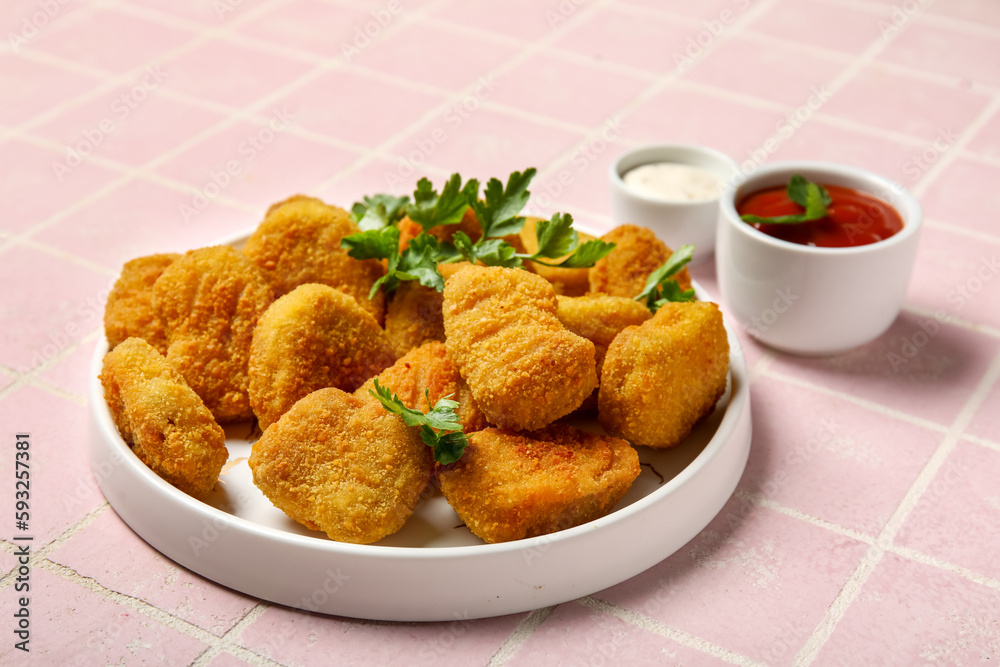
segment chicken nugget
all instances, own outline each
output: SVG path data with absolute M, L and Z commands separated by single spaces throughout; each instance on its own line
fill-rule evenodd
M 602 236 L 601 240 L 615 244 L 615 248 L 605 257 L 598 261 L 589 271 L 590 292 L 633 298 L 641 293 L 650 274 L 664 264 L 674 252 L 649 229 L 633 225 L 621 225 Z M 691 278 L 686 266 L 674 276 L 683 291 L 691 288 Z
M 554 425 L 536 432 L 520 433 L 490 428 L 471 435 L 463 457 L 453 464 L 439 468 L 438 477 L 442 493 L 471 531 L 487 542 L 496 543 L 547 534 L 573 527 L 606 515 L 621 500 L 641 471 L 637 452 L 623 439 L 585 432 L 565 425 Z
M 273 423 L 297 401 L 317 389 L 331 386 L 351 393 L 367 380 L 391 365 L 395 360 L 388 337 L 371 315 L 349 296 L 330 286 L 318 284 L 304 284 L 274 301 L 261 317 L 253 335 L 249 358 L 249 396 L 251 405 L 262 429 Z
M 385 299 L 381 290 L 369 299 L 370 291 L 375 282 L 386 272 L 379 260 L 357 260 L 349 256 L 346 249 L 341 247 L 342 238 L 360 231 L 347 212 L 339 207 L 328 205 L 318 199 L 297 195 L 270 207 L 265 218 L 246 242 L 243 251 L 254 262 L 274 288 L 276 297 L 280 297 L 302 284 L 317 283 L 329 285 L 351 296 L 382 325 L 384 319 Z
M 376 401 L 362 399 L 335 388 L 317 390 L 301 399 L 254 443 L 248 462 L 255 484 L 273 504 L 294 520 L 314 530 L 322 530 L 333 540 L 363 544 L 375 542 L 399 530 L 412 513 L 431 477 L 433 466 L 432 451 L 421 440 L 418 428 L 406 426 L 400 417 L 387 411 Z
M 580 297 L 558 296 L 558 307 L 557 316 L 562 324 L 570 331 L 589 340 L 595 344 L 595 355 L 598 379 L 600 378 L 601 370 L 608 347 L 617 335 L 628 326 L 639 325 L 652 317 L 652 313 L 645 305 L 630 298 L 613 296 L 602 294 L 593 294 Z
M 446 282 L 443 311 L 448 353 L 467 383 L 473 396 L 491 424 L 515 430 L 530 430 L 540 428 L 577 409 L 597 384 L 594 344 L 566 329 L 558 320 L 556 295 L 551 285 L 541 277 L 518 269 L 470 266 L 458 272 Z
M 716 304 L 708 302 L 666 303 L 650 320 L 638 326 L 628 327 L 613 340 L 605 356 L 599 392 L 599 422 L 610 433 L 627 439 L 635 444 L 661 448 L 675 446 L 688 435 L 696 423 L 709 414 L 726 389 L 729 364 L 729 345 L 721 313 Z
M 228 457 L 224 434 L 201 399 L 186 383 L 181 375 L 154 347 L 137 337 L 124 340 L 104 357 L 100 379 L 111 415 L 122 438 L 151 470 L 178 489 L 195 497 L 203 497 L 211 491 Z
M 166 326 L 168 346 L 166 358 L 177 368 L 220 423 L 253 418 L 248 392 L 248 362 L 253 331 L 260 316 L 270 304 L 273 297 L 271 288 L 252 263 L 241 253 L 228 246 L 216 246 L 190 251 L 166 268 L 154 285 L 154 305 Z
M 558 295 L 577 296 L 584 296 L 589 291 L 589 269 L 583 268 L 578 269 L 572 268 L 552 267 L 537 262 L 529 261 L 525 263 L 530 267 L 530 269 L 550 282 Z M 538 251 L 538 243 L 536 231 L 537 224 L 544 219 L 528 216 L 519 237 L 524 247 L 524 253 L 532 254 Z M 578 232 L 580 244 L 596 238 L 583 232 Z M 554 263 L 562 261 L 564 257 L 550 260 Z
M 401 282 L 388 304 L 385 319 L 385 332 L 392 344 L 393 351 L 398 358 L 413 349 L 429 341 L 443 341 L 445 337 L 442 309 L 443 303 L 443 294 L 414 280 Z
M 457 369 L 448 356 L 444 342 L 431 341 L 413 349 L 377 376 L 379 383 L 398 396 L 405 406 L 426 413 L 441 399 L 449 397 L 460 404 L 455 411 L 464 432 L 468 433 L 486 428 L 486 419 L 473 398 Z M 374 390 L 374 378 L 367 380 L 354 394 L 360 398 L 375 400 L 369 392 Z
M 167 343 L 164 325 L 153 305 L 153 285 L 166 268 L 179 258 L 180 254 L 168 253 L 139 257 L 126 262 L 108 297 L 104 315 L 105 334 L 110 350 L 129 337 L 139 337 L 148 342 L 161 353 L 166 353 Z
M 471 206 L 465 212 L 462 218 L 458 223 L 443 225 L 437 225 L 426 232 L 440 241 L 451 241 L 455 232 L 464 232 L 474 243 L 482 237 L 482 230 Z M 404 216 L 397 225 L 400 231 L 399 247 L 400 253 L 407 248 L 411 240 L 423 232 L 423 227 L 408 216 Z

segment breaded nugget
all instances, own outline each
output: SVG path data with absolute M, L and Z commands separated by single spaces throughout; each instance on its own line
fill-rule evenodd
M 359 232 L 347 211 L 314 198 L 297 195 L 270 207 L 266 216 L 245 244 L 244 253 L 254 262 L 274 288 L 276 297 L 280 297 L 302 284 L 317 283 L 329 285 L 351 296 L 381 324 L 384 320 L 385 300 L 381 290 L 370 300 L 369 293 L 373 285 L 386 272 L 379 260 L 357 260 L 349 256 L 346 249 L 341 247 L 341 238 Z
M 455 410 L 464 432 L 469 433 L 487 427 L 486 420 L 456 368 L 448 356 L 444 343 L 432 340 L 411 350 L 377 376 L 379 383 L 398 396 L 407 407 L 426 413 L 441 399 L 449 396 L 460 404 Z M 374 390 L 374 378 L 367 380 L 355 393 L 358 398 L 376 400 L 369 392 Z
M 169 253 L 139 257 L 126 262 L 108 297 L 104 315 L 105 336 L 110 350 L 129 337 L 139 337 L 148 342 L 161 353 L 166 353 L 167 341 L 163 323 L 153 305 L 153 285 L 166 268 L 179 258 L 179 254 Z
M 601 240 L 616 244 L 610 254 L 597 262 L 589 271 L 590 292 L 633 298 L 641 293 L 650 274 L 664 264 L 673 252 L 669 247 L 656 237 L 652 231 L 646 228 L 633 225 L 621 225 L 602 236 Z M 691 279 L 686 266 L 674 276 L 683 290 L 691 288 Z
M 422 443 L 417 427 L 407 427 L 399 416 L 388 412 L 375 400 L 364 400 L 335 388 L 317 390 L 301 399 L 254 443 L 248 462 L 256 485 L 272 503 L 296 521 L 314 530 L 322 530 L 334 540 L 362 544 L 374 542 L 399 530 L 413 511 L 431 476 L 433 465 L 431 449 Z
M 518 269 L 470 266 L 458 272 L 446 282 L 443 311 L 448 353 L 468 385 L 473 396 L 491 424 L 515 430 L 530 430 L 543 427 L 578 408 L 597 384 L 594 344 L 566 329 L 558 320 L 556 295 L 551 285 L 541 277 Z
M 599 396 L 599 422 L 610 433 L 627 439 L 635 444 L 661 448 L 674 446 L 686 437 L 696 423 L 711 412 L 726 388 L 729 363 L 729 345 L 721 313 L 716 304 L 708 302 L 666 303 L 650 320 L 639 326 L 629 327 L 616 337 L 608 349 L 603 366 Z
M 487 542 L 494 543 L 547 534 L 573 527 L 606 515 L 625 494 L 641 471 L 636 451 L 625 440 L 586 432 L 564 425 L 554 425 L 540 431 L 521 433 L 489 428 L 469 436 L 469 443 L 462 458 L 454 464 L 438 468 L 438 477 L 442 493 L 471 531 Z
M 391 365 L 395 360 L 388 337 L 371 315 L 349 296 L 327 285 L 304 284 L 274 301 L 261 317 L 253 333 L 249 362 L 249 396 L 251 405 L 262 429 L 273 423 L 297 401 L 317 389 L 331 386 L 351 393 L 367 380 Z
M 182 491 L 196 497 L 205 497 L 213 487 L 228 457 L 224 432 L 213 419 L 211 413 L 194 391 L 188 386 L 178 371 L 153 346 L 134 336 L 122 342 L 104 357 L 100 378 L 110 413 L 123 440 L 131 446 L 137 457 L 159 476 Z
M 428 341 L 443 341 L 445 337 L 442 309 L 443 303 L 443 294 L 432 288 L 422 285 L 417 281 L 402 281 L 392 296 L 387 307 L 385 322 L 385 332 L 391 342 L 394 353 L 399 357 Z
M 557 316 L 562 324 L 570 331 L 589 340 L 595 344 L 595 357 L 597 365 L 597 374 L 599 379 L 603 363 L 608 347 L 617 335 L 627 327 L 641 324 L 652 317 L 652 313 L 645 305 L 630 298 L 598 294 L 579 297 L 558 296 L 558 305 Z
M 166 268 L 154 285 L 154 304 L 166 327 L 168 344 L 167 359 L 174 364 L 219 422 L 234 421 L 253 417 L 248 394 L 248 361 L 253 331 L 260 316 L 272 302 L 272 290 L 256 268 L 243 254 L 228 246 L 216 246 L 190 251 Z
M 427 233 L 442 241 L 451 241 L 454 233 L 460 231 L 468 235 L 474 243 L 482 237 L 482 231 L 477 219 L 473 210 L 469 207 L 464 214 L 462 219 L 457 223 L 432 227 Z M 422 225 L 412 220 L 408 215 L 399 220 L 398 227 L 400 231 L 399 247 L 400 253 L 407 248 L 411 240 L 423 232 Z
M 589 291 L 589 269 L 579 269 L 552 267 L 536 262 L 527 261 L 531 270 L 549 281 L 558 295 L 577 296 L 584 296 Z M 528 216 L 519 236 L 526 253 L 531 254 L 537 252 L 538 246 L 536 231 L 537 224 L 542 218 Z M 583 232 L 578 232 L 580 244 L 596 238 Z M 554 264 L 565 258 L 551 260 Z

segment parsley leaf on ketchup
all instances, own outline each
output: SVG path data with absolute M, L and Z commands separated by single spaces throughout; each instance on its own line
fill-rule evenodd
M 786 192 L 790 200 L 806 209 L 802 214 L 770 217 L 766 217 L 747 214 L 741 215 L 741 219 L 746 222 L 764 224 L 795 224 L 820 219 L 827 216 L 829 207 L 832 201 L 828 192 L 823 186 L 806 180 L 803 176 L 796 174 L 791 177 Z
M 386 410 L 400 416 L 407 426 L 419 426 L 422 441 L 432 449 L 435 461 L 444 464 L 454 463 L 461 457 L 468 442 L 455 411 L 459 404 L 447 397 L 441 399 L 426 414 L 408 407 L 387 387 L 381 385 L 376 377 L 374 383 L 375 391 L 369 390 L 370 394 L 377 398 Z M 429 390 L 425 389 L 425 395 L 429 401 Z

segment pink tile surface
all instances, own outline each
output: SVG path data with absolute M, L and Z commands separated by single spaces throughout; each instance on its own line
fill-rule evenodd
M 0 648 L 0 660 L 7 664 L 55 664 L 73 667 L 92 665 L 95 655 L 110 663 L 189 665 L 207 647 L 203 642 L 146 616 L 129 607 L 121 605 L 92 590 L 36 567 L 31 574 L 34 583 L 30 606 L 36 625 L 30 643 L 30 662 L 22 662 L 24 655 L 15 649 L 12 642 L 5 642 Z
M 259 601 L 207 581 L 172 562 L 141 540 L 135 539 L 135 533 L 110 509 L 50 554 L 50 559 L 70 568 L 78 574 L 94 580 L 106 588 L 143 601 L 217 635 L 224 634 Z M 110 542 L 122 546 L 109 552 L 107 546 Z
M 814 665 L 975 664 L 998 657 L 997 477 L 1000 472 L 1000 390 L 994 370 L 1000 351 L 1000 234 L 995 226 L 1000 116 L 992 107 L 1000 79 L 1000 14 L 991 0 L 907 4 L 893 0 L 477 0 L 108 0 L 98 3 L 14 0 L 0 16 L 0 201 L 0 423 L 32 432 L 32 530 L 41 549 L 32 569 L 33 656 L 38 664 L 379 665 L 747 664 L 792 665 L 805 648 Z M 141 255 L 200 247 L 254 227 L 268 204 L 299 191 L 345 207 L 373 192 L 411 193 L 422 175 L 440 186 L 451 172 L 484 179 L 535 166 L 530 213 L 567 212 L 599 233 L 611 226 L 606 170 L 620 150 L 650 142 L 702 143 L 724 151 L 746 167 L 779 159 L 823 159 L 869 167 L 915 190 L 927 217 L 904 311 L 889 331 L 869 345 L 832 358 L 806 359 L 779 354 L 736 332 L 751 372 L 754 431 L 750 459 L 735 495 L 706 529 L 656 566 L 610 589 L 530 615 L 424 624 L 375 622 L 324 616 L 255 602 L 168 561 L 125 527 L 97 487 L 112 462 L 89 463 L 86 400 L 107 290 L 124 261 Z M 714 261 L 691 269 L 710 298 L 718 293 Z M 0 572 L 15 566 L 9 525 L 0 545 Z M 0 647 L 0 664 L 22 664 L 7 642 Z M 9 611 L 13 590 L 9 577 L 0 593 L 0 607 Z M 0 477 L 11 480 L 13 457 L 0 455 Z
M 96 12 L 81 21 L 65 23 L 41 34 L 31 44 L 31 48 L 78 64 L 113 73 L 121 73 L 138 68 L 143 68 L 162 53 L 178 47 L 193 38 L 194 32 L 173 27 L 154 20 L 139 18 L 110 9 Z
M 888 553 L 879 564 L 814 664 L 821 665 L 852 664 L 888 665 L 901 664 L 963 665 L 991 661 L 997 652 L 996 618 L 1000 610 L 1000 595 L 996 590 L 976 585 L 956 575 Z M 919 626 L 920 632 L 912 631 Z
M 801 648 L 866 549 L 865 545 L 777 513 L 733 498 L 701 534 L 667 560 L 628 581 L 594 596 L 650 617 L 673 628 L 701 637 L 721 647 L 769 664 L 791 665 L 795 653 Z M 809 596 L 789 596 L 789 589 L 810 589 Z
M 753 451 L 739 488 L 813 517 L 822 517 L 841 526 L 874 536 L 880 532 L 943 438 L 941 433 L 907 424 L 836 398 L 767 378 L 762 378 L 754 384 L 754 407 L 756 422 Z M 805 411 L 810 405 L 822 405 L 823 415 L 817 422 L 782 425 L 782 416 Z
M 995 579 L 1000 578 L 1000 565 L 993 556 L 1000 547 L 1000 539 L 994 529 L 1000 517 L 1000 491 L 996 483 L 996 476 L 1000 470 L 1000 451 L 991 449 L 965 441 L 960 441 L 939 470 L 896 538 L 896 543 L 936 558 L 965 567 Z

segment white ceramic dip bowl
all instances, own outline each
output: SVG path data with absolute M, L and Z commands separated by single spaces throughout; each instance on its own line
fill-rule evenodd
M 796 161 L 768 164 L 744 179 L 728 183 L 719 203 L 717 239 L 717 273 L 723 301 L 744 330 L 759 341 L 778 350 L 803 355 L 828 355 L 846 351 L 875 339 L 889 328 L 901 310 L 913 266 L 923 214 L 917 201 L 908 191 L 890 180 L 860 168 L 824 162 Z M 808 246 L 773 238 L 740 219 L 736 207 L 746 196 L 763 189 L 786 184 L 795 173 L 815 183 L 852 188 L 873 195 L 894 207 L 903 220 L 903 228 L 894 235 L 871 244 L 842 248 Z
M 739 171 L 735 161 L 719 151 L 699 145 L 663 144 L 645 146 L 628 151 L 617 158 L 610 168 L 612 215 L 616 224 L 633 224 L 649 228 L 674 251 L 686 243 L 695 245 L 693 265 L 711 257 L 715 246 L 716 226 L 719 197 L 717 193 L 698 199 L 666 198 L 652 194 L 627 183 L 628 174 L 639 167 L 664 163 L 695 167 L 705 171 L 718 181 L 720 193 Z

